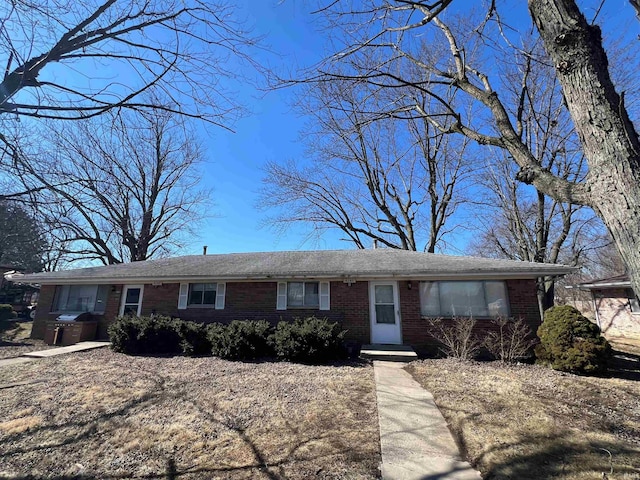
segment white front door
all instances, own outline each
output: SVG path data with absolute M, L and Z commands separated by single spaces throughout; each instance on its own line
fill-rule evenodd
M 371 326 L 371 342 L 375 344 L 402 344 L 397 281 L 371 281 L 369 285 L 370 310 Z
M 141 311 L 144 285 L 128 285 L 123 287 L 122 298 L 120 310 L 120 315 L 130 315 L 139 316 Z

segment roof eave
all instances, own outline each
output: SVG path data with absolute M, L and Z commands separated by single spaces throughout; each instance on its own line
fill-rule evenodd
M 364 280 L 389 279 L 414 280 L 445 280 L 484 279 L 533 279 L 543 276 L 561 276 L 572 272 L 573 268 L 563 268 L 535 271 L 475 271 L 440 273 L 412 272 L 361 272 L 349 274 L 303 273 L 292 273 L 252 275 L 215 275 L 205 276 L 201 275 L 165 276 L 139 276 L 92 278 L 81 277 L 53 278 L 30 276 L 26 275 L 19 280 L 23 283 L 34 283 L 42 285 L 81 284 L 142 284 L 165 283 L 180 283 L 184 282 L 195 283 L 209 280 L 232 281 L 270 281 L 303 279 Z

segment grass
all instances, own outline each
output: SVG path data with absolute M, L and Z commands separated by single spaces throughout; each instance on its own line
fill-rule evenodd
M 101 349 L 0 368 L 0 478 L 30 479 L 53 478 L 58 480 L 76 478 L 88 479 L 161 478 L 287 479 L 320 478 L 372 479 L 378 477 L 379 449 L 377 417 L 372 366 L 357 363 L 332 366 L 310 366 L 285 363 L 252 363 L 230 362 L 214 358 L 156 358 L 130 357 Z
M 47 345 L 41 340 L 30 339 L 30 336 L 33 322 L 15 321 L 4 321 L 0 323 L 0 359 L 13 358 L 29 352 L 51 348 L 56 348 Z
M 626 368 L 620 378 L 583 377 L 557 372 L 541 366 L 529 365 L 503 365 L 499 363 L 462 362 L 451 359 L 425 360 L 413 363 L 408 369 L 423 386 L 433 393 L 436 403 L 445 417 L 467 460 L 482 473 L 483 478 L 528 480 L 553 478 L 566 480 L 601 479 L 640 479 L 640 368 L 640 361 L 635 357 L 635 376 Z

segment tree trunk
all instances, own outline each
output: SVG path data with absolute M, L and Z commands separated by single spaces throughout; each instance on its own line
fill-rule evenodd
M 553 62 L 569 109 L 589 164 L 589 175 L 586 185 L 590 193 L 588 203 L 598 214 L 607 226 L 628 269 L 634 291 L 640 294 L 640 142 L 624 105 L 624 98 L 615 91 L 608 69 L 608 60 L 603 48 L 600 28 L 595 25 L 589 25 L 573 0 L 529 0 L 529 8 L 547 51 Z

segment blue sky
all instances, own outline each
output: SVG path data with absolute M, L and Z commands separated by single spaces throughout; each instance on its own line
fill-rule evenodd
M 328 234 L 318 241 L 305 241 L 307 231 L 303 226 L 295 227 L 282 236 L 262 224 L 269 213 L 258 209 L 258 199 L 263 173 L 262 168 L 267 161 L 297 158 L 305 155 L 300 138 L 306 120 L 292 110 L 291 101 L 293 91 L 289 89 L 264 92 L 248 85 L 237 93 L 242 103 L 249 108 L 248 114 L 234 125 L 234 133 L 208 128 L 202 138 L 207 151 L 208 163 L 202 181 L 214 190 L 213 199 L 215 205 L 211 212 L 213 217 L 203 221 L 200 239 L 189 247 L 185 253 L 200 253 L 204 244 L 210 253 L 311 249 L 334 249 L 353 248 L 351 244 L 340 240 L 337 234 Z M 281 71 L 310 65 L 322 59 L 325 37 L 315 29 L 308 7 L 301 1 L 267 1 L 252 2 L 241 11 L 248 23 L 254 26 L 254 34 L 265 36 L 264 42 L 272 53 L 265 52 L 262 61 Z

